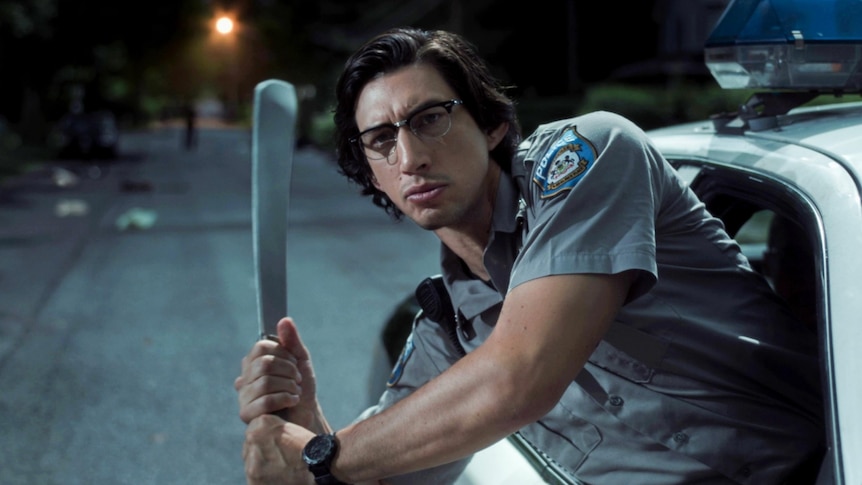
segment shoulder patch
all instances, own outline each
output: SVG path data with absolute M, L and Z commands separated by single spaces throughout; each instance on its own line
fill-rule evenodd
M 404 369 L 407 362 L 410 358 L 415 348 L 413 341 L 413 333 L 410 333 L 396 364 L 391 373 L 387 383 L 387 387 L 393 387 L 399 382 L 403 374 Z
M 541 188 L 541 198 L 550 198 L 574 187 L 596 160 L 596 151 L 592 143 L 577 132 L 576 126 L 571 126 L 564 130 L 561 137 L 550 147 L 534 170 L 533 181 Z

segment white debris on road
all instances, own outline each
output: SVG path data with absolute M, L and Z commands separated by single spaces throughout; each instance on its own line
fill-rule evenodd
M 115 222 L 117 229 L 121 231 L 132 230 L 142 230 L 152 228 L 158 217 L 157 211 L 134 207 L 130 209 L 117 218 Z
M 78 199 L 60 199 L 55 205 L 54 213 L 58 217 L 79 217 L 87 215 L 89 212 L 89 207 L 86 201 Z

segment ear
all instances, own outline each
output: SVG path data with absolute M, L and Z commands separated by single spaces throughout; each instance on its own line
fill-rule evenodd
M 502 141 L 508 130 L 509 125 L 508 122 L 504 122 L 494 128 L 487 133 L 486 137 L 488 144 L 488 150 L 489 152 L 496 148 L 497 145 Z
M 374 187 L 382 192 L 383 191 L 376 177 L 377 176 L 371 175 L 370 178 L 370 180 Z

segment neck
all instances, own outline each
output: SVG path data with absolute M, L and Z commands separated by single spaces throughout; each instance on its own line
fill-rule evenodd
M 485 249 L 489 241 L 494 211 L 494 206 L 500 179 L 500 170 L 496 163 L 491 163 L 494 168 L 490 171 L 485 191 L 473 210 L 459 224 L 445 227 L 435 230 L 435 233 L 442 242 L 464 262 L 472 273 L 486 282 L 490 277 L 485 268 L 483 258 Z

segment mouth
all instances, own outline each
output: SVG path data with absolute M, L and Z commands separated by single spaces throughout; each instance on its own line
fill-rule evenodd
M 426 203 L 431 202 L 441 195 L 444 189 L 444 184 L 438 183 L 426 183 L 412 186 L 405 191 L 404 195 L 405 199 L 413 203 Z

